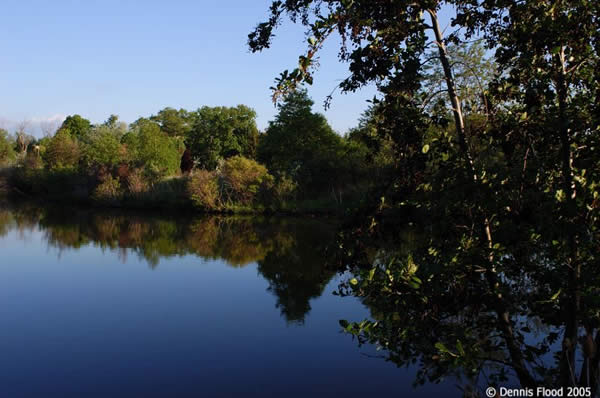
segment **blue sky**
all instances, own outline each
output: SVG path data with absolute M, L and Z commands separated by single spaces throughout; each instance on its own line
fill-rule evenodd
M 132 122 L 140 116 L 148 116 L 167 106 L 192 110 L 205 105 L 209 106 L 246 104 L 257 110 L 259 127 L 264 128 L 275 113 L 269 88 L 280 71 L 296 66 L 297 56 L 305 49 L 302 28 L 288 23 L 281 27 L 271 49 L 259 54 L 251 54 L 246 47 L 247 35 L 257 23 L 266 17 L 270 0 L 209 0 L 203 1 L 181 0 L 160 1 L 106 0 L 3 0 L 0 30 L 0 127 L 14 128 L 15 124 L 26 119 L 34 126 L 45 120 L 56 119 L 76 113 L 100 123 L 111 114 L 118 114 L 125 122 Z M 376 91 L 371 86 L 357 93 L 335 96 L 331 109 L 325 113 L 333 127 L 341 134 L 354 125 Z M 337 61 L 337 42 L 333 41 L 325 48 L 321 58 L 321 68 L 309 92 L 316 104 L 315 109 L 323 113 L 322 102 L 340 80 L 347 75 L 347 66 Z

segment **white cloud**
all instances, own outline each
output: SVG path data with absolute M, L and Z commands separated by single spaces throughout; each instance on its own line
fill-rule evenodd
M 49 122 L 54 123 L 61 123 L 66 119 L 66 115 L 62 114 L 57 114 L 47 117 L 35 117 L 31 119 L 30 119 L 32 123 L 37 124 L 45 123 Z
M 22 124 L 25 124 L 25 129 L 27 133 L 37 137 L 42 137 L 46 132 L 53 133 L 60 126 L 67 116 L 63 114 L 55 114 L 50 116 L 26 118 L 21 120 L 15 120 L 3 117 L 0 117 L 0 127 L 7 130 L 12 133 L 16 131 Z

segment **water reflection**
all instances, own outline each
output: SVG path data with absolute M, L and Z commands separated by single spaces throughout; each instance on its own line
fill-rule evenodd
M 600 375 L 600 332 L 600 303 L 598 299 L 597 250 L 590 250 L 588 257 L 579 257 L 586 276 L 574 291 L 570 284 L 560 236 L 520 240 L 510 236 L 511 244 L 497 250 L 495 275 L 485 268 L 486 254 L 459 234 L 451 234 L 446 231 L 404 226 L 388 234 L 390 240 L 363 240 L 350 236 L 341 242 L 344 251 L 351 253 L 342 263 L 343 268 L 333 268 L 331 249 L 336 241 L 336 226 L 322 220 L 249 217 L 209 217 L 191 218 L 184 215 L 153 215 L 92 210 L 40 207 L 23 204 L 0 210 L 0 237 L 14 231 L 25 237 L 28 230 L 41 234 L 45 243 L 59 252 L 84 252 L 84 248 L 92 246 L 118 253 L 122 262 L 138 257 L 153 270 L 158 270 L 166 259 L 188 256 L 197 263 L 197 258 L 224 262 L 238 275 L 255 268 L 267 283 L 267 290 L 275 297 L 278 310 L 287 323 L 303 323 L 311 311 L 311 301 L 321 296 L 338 270 L 348 270 L 350 276 L 339 290 L 342 295 L 356 296 L 371 313 L 366 321 L 348 314 L 341 327 L 356 336 L 359 343 L 380 348 L 379 356 L 401 367 L 409 368 L 417 385 L 431 384 L 450 379 L 461 388 L 446 395 L 484 396 L 486 386 L 527 387 L 585 386 L 596 392 Z M 228 330 L 238 330 L 240 318 L 254 329 L 259 322 L 235 304 L 229 307 L 229 298 L 234 292 L 229 275 L 213 297 L 207 292 L 206 300 L 219 300 L 224 317 L 214 314 L 213 324 L 227 324 Z M 340 317 L 327 315 L 333 330 Z M 238 299 L 251 300 L 239 292 Z
M 152 270 L 158 267 L 162 259 L 179 256 L 193 255 L 205 260 L 220 260 L 232 267 L 240 268 L 256 262 L 259 273 L 268 281 L 268 289 L 277 299 L 277 304 L 282 316 L 289 322 L 302 323 L 311 309 L 309 300 L 321 296 L 324 288 L 335 274 L 335 270 L 326 268 L 324 258 L 325 249 L 334 239 L 334 226 L 331 221 L 284 218 L 219 216 L 203 217 L 190 217 L 180 214 L 158 215 L 138 214 L 130 212 L 88 210 L 82 208 L 46 207 L 24 204 L 17 206 L 11 204 L 0 209 L 0 238 L 14 228 L 22 233 L 40 229 L 48 246 L 58 249 L 59 257 L 63 252 L 77 250 L 89 245 L 117 252 L 123 264 L 132 255 L 144 260 Z
M 580 242 L 577 260 L 573 262 L 567 248 L 569 235 L 559 230 L 551 234 L 532 233 L 530 229 L 520 236 L 514 233 L 503 238 L 511 244 L 495 246 L 491 262 L 489 252 L 477 244 L 476 237 L 463 235 L 437 225 L 437 230 L 419 225 L 388 233 L 395 238 L 387 245 L 379 239 L 362 243 L 363 249 L 356 250 L 356 241 L 349 239 L 345 246 L 352 254 L 347 261 L 352 274 L 340 288 L 340 294 L 359 297 L 371 312 L 371 319 L 341 321 L 342 328 L 358 338 L 359 343 L 375 344 L 382 348 L 383 358 L 400 366 L 415 366 L 418 370 L 415 384 L 437 383 L 449 377 L 460 380 L 464 396 L 484 396 L 488 386 L 530 389 L 525 396 L 541 396 L 538 387 L 560 389 L 584 396 L 597 396 L 600 377 L 600 311 L 598 267 L 599 240 Z M 583 277 L 573 283 L 571 262 Z

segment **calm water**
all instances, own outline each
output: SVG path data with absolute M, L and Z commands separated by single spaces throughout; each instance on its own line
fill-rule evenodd
M 237 218 L 190 218 L 36 207 L 5 205 L 0 210 L 0 320 L 0 397 L 141 396 L 333 396 L 371 396 L 378 393 L 395 396 L 461 395 L 451 384 L 429 385 L 413 390 L 414 369 L 399 368 L 381 359 L 374 347 L 358 347 L 351 337 L 341 332 L 339 319 L 359 320 L 370 317 L 369 311 L 356 299 L 332 295 L 341 277 L 326 266 L 323 255 L 336 238 L 332 223 L 320 220 Z

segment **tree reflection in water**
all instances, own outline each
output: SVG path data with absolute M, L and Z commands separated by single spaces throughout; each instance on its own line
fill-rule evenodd
M 258 272 L 269 282 L 268 290 L 274 294 L 283 317 L 289 322 L 302 323 L 311 308 L 310 300 L 318 297 L 336 272 L 324 266 L 324 255 L 326 247 L 334 240 L 335 229 L 331 222 L 296 219 L 256 217 L 220 216 L 190 218 L 180 215 L 159 216 L 127 212 L 88 210 L 75 208 L 45 207 L 24 204 L 0 209 L 0 234 L 7 234 L 11 229 L 30 230 L 40 228 L 49 246 L 58 248 L 59 252 L 78 249 L 90 245 L 118 252 L 124 264 L 129 256 L 135 255 L 147 262 L 151 269 L 157 268 L 162 258 L 190 255 L 194 255 L 207 260 L 221 260 L 232 267 L 243 267 L 257 262 Z
M 339 294 L 357 296 L 371 309 L 372 320 L 344 320 L 340 322 L 345 331 L 357 337 L 359 344 L 368 343 L 381 347 L 384 358 L 401 366 L 413 365 L 418 368 L 416 383 L 438 382 L 450 375 L 464 380 L 464 396 L 484 396 L 485 387 L 492 385 L 531 388 L 535 391 L 537 387 L 557 388 L 574 386 L 589 387 L 593 394 L 597 394 L 599 377 L 600 307 L 597 240 L 580 245 L 577 262 L 584 276 L 576 286 L 569 281 L 568 236 L 563 231 L 545 232 L 541 221 L 538 230 L 523 228 L 525 235 L 506 234 L 494 249 L 494 269 L 487 268 L 489 252 L 479 243 L 476 235 L 461 234 L 444 227 L 441 223 L 424 223 L 399 231 L 389 227 L 385 233 L 393 243 L 386 246 L 376 239 L 359 242 L 349 236 L 344 244 L 351 256 L 346 259 L 351 275 L 340 285 Z
M 341 321 L 342 328 L 363 343 L 380 346 L 382 357 L 400 366 L 412 366 L 417 369 L 416 384 L 440 381 L 448 376 L 462 381 L 465 396 L 481 396 L 486 385 L 526 387 L 590 386 L 596 395 L 600 360 L 597 347 L 600 342 L 600 306 L 597 241 L 581 245 L 578 260 L 584 277 L 574 291 L 569 283 L 569 268 L 564 266 L 567 241 L 562 232 L 544 237 L 533 230 L 526 236 L 506 234 L 503 245 L 495 249 L 495 283 L 490 283 L 489 270 L 485 266 L 487 253 L 473 236 L 449 232 L 442 226 L 396 227 L 368 241 L 362 235 L 348 236 L 340 242 L 347 256 L 342 261 L 329 250 L 336 242 L 335 228 L 327 222 L 295 219 L 248 217 L 210 217 L 202 218 L 149 216 L 140 214 L 22 206 L 0 211 L 0 234 L 38 229 L 42 231 L 48 244 L 61 250 L 75 250 L 88 245 L 119 251 L 123 260 L 134 253 L 154 269 L 164 257 L 194 255 L 204 259 L 220 259 L 234 268 L 256 263 L 258 272 L 266 279 L 283 317 L 289 322 L 301 323 L 311 309 L 310 300 L 319 296 L 337 271 L 350 271 L 339 289 L 339 294 L 358 296 L 371 311 L 371 319 Z M 567 330 L 574 327 L 578 336 L 574 340 Z M 392 236 L 387 246 L 381 235 Z M 334 259 L 344 267 L 331 267 Z

